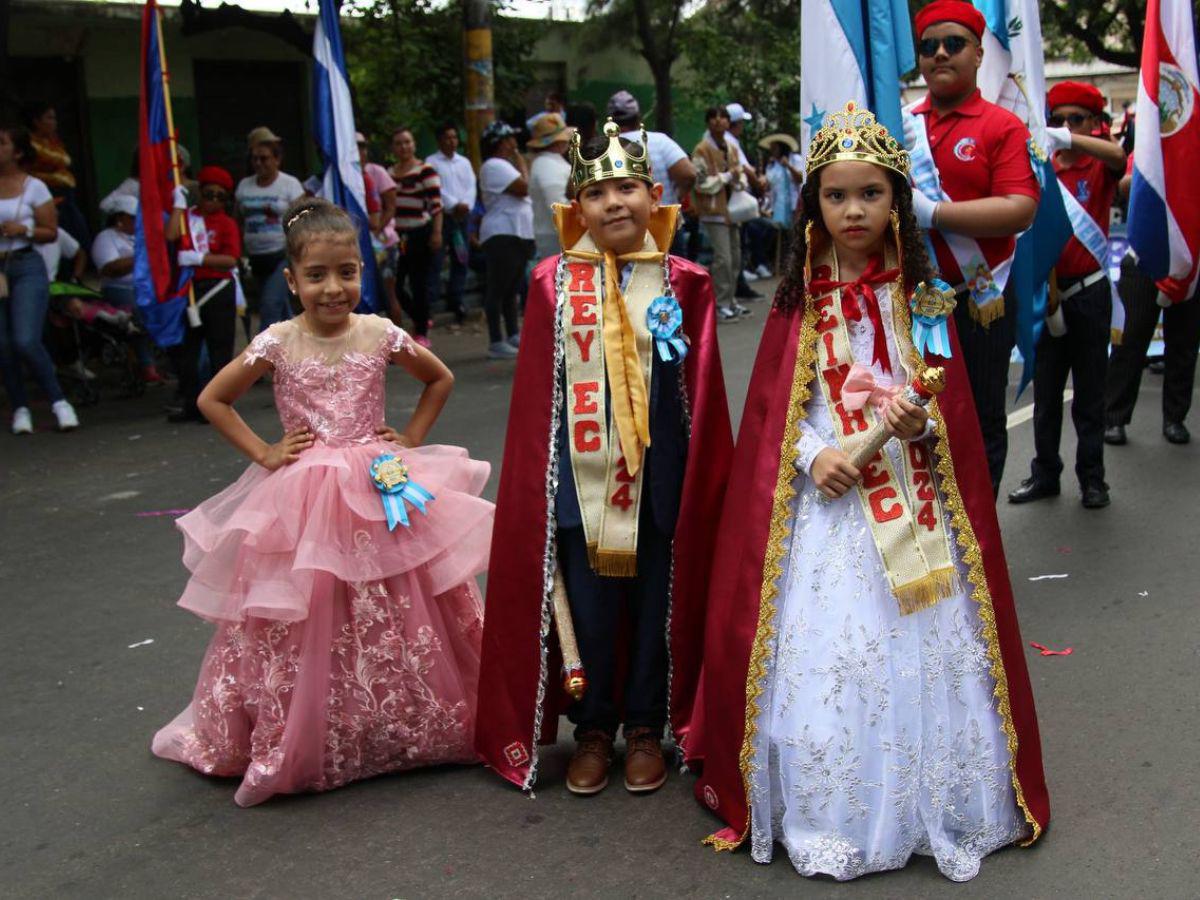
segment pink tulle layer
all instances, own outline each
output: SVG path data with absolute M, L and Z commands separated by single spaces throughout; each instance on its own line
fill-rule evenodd
M 317 446 L 303 453 L 297 462 L 273 472 L 253 465 L 233 484 L 176 522 L 185 537 L 184 562 L 192 574 L 179 605 L 215 622 L 238 622 L 249 616 L 295 623 L 308 617 L 317 575 L 324 572 L 345 583 L 380 581 L 420 569 L 430 597 L 446 592 L 486 570 L 495 507 L 478 496 L 489 476 L 489 464 L 471 459 L 462 448 L 435 445 L 405 450 L 388 443 L 376 442 L 339 448 Z M 425 514 L 409 507 L 410 525 L 388 530 L 384 507 L 368 473 L 371 461 L 384 452 L 400 456 L 408 466 L 410 478 L 434 495 Z
M 205 655 L 191 704 L 153 737 L 152 752 L 208 774 L 243 777 L 234 800 L 245 807 L 276 794 L 325 790 L 368 776 L 433 764 L 474 762 L 473 740 L 483 611 L 474 577 L 487 567 L 494 507 L 479 497 L 490 469 L 458 448 L 438 445 L 407 450 L 376 442 L 338 448 L 317 445 L 292 465 L 271 473 L 253 465 L 236 482 L 177 521 L 185 539 L 184 560 L 192 575 L 179 604 L 218 625 Z M 369 476 L 370 463 L 383 452 L 403 457 L 411 479 L 434 495 L 425 514 L 409 509 L 410 525 L 388 530 L 383 504 Z
M 329 790 L 361 778 L 435 764 L 474 762 L 473 740 L 483 610 L 473 581 L 434 597 L 419 570 L 372 583 L 346 584 L 321 571 L 314 576 L 315 597 L 309 617 L 300 623 L 257 618 L 219 625 L 205 655 L 191 704 L 153 738 L 152 752 L 210 775 L 242 777 L 234 800 L 243 807 L 260 803 L 276 794 Z

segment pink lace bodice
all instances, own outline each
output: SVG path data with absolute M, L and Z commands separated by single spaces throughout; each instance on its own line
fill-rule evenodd
M 384 422 L 384 375 L 391 355 L 399 350 L 416 354 L 409 335 L 382 316 L 352 314 L 350 326 L 343 334 L 327 339 L 305 331 L 296 319 L 275 324 L 257 336 L 247 348 L 244 359 L 247 365 L 264 358 L 274 367 L 274 394 L 277 409 L 285 431 L 307 426 L 321 444 L 337 447 L 374 441 L 376 429 Z

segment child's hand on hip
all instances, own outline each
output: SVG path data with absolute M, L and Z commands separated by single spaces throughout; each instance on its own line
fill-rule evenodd
M 924 431 L 929 418 L 927 410 L 920 406 L 909 401 L 900 396 L 896 396 L 888 408 L 885 415 L 885 427 L 889 435 L 904 440 L 911 440 L 920 436 Z
M 402 433 L 398 432 L 393 428 L 385 424 L 376 429 L 376 435 L 381 440 L 397 443 L 403 447 L 408 448 L 413 446 L 412 442 Z
M 269 446 L 259 464 L 270 471 L 274 471 L 284 466 L 289 465 L 297 461 L 301 452 L 311 447 L 315 438 L 306 426 L 286 432 L 280 441 Z
M 846 454 L 840 449 L 828 447 L 817 455 L 811 467 L 810 476 L 822 494 L 832 499 L 839 498 L 855 486 L 861 476 L 859 470 L 853 466 Z

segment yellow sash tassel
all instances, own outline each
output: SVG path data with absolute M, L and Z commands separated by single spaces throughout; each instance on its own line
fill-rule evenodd
M 637 552 L 618 550 L 601 550 L 595 545 L 588 545 L 589 564 L 595 573 L 601 576 L 630 578 L 637 576 Z
M 987 327 L 1005 314 L 1005 300 L 1003 296 L 981 309 L 972 298 L 969 302 L 968 309 L 972 319 L 982 325 Z
M 959 588 L 957 575 L 954 567 L 935 570 L 915 580 L 896 587 L 892 592 L 898 601 L 901 615 L 908 615 L 932 606 L 958 592 Z

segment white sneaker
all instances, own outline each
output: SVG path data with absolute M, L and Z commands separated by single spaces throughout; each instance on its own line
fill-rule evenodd
M 16 435 L 29 434 L 33 432 L 31 413 L 29 407 L 20 407 L 14 410 L 11 427 L 12 434 Z
M 84 380 L 95 380 L 97 375 L 85 366 L 82 359 L 78 359 L 67 368 L 74 375 Z
M 718 323 L 723 322 L 734 321 L 738 319 L 738 314 L 732 309 L 724 307 L 718 307 L 717 313 L 718 317 Z
M 490 359 L 516 359 L 518 355 L 518 349 L 506 341 L 501 341 L 489 345 L 487 357 Z
M 757 280 L 759 276 L 753 271 L 748 269 L 742 271 L 742 275 L 744 279 L 747 283 L 753 282 Z
M 507 342 L 508 344 L 515 348 L 519 348 L 520 342 L 520 337 L 519 333 L 508 336 Z
M 760 264 L 755 271 L 760 278 L 766 279 L 772 277 L 772 271 L 764 264 Z
M 57 420 L 59 430 L 62 431 L 72 430 L 78 427 L 80 423 L 74 410 L 70 403 L 64 399 L 56 402 L 52 404 L 51 409 Z

